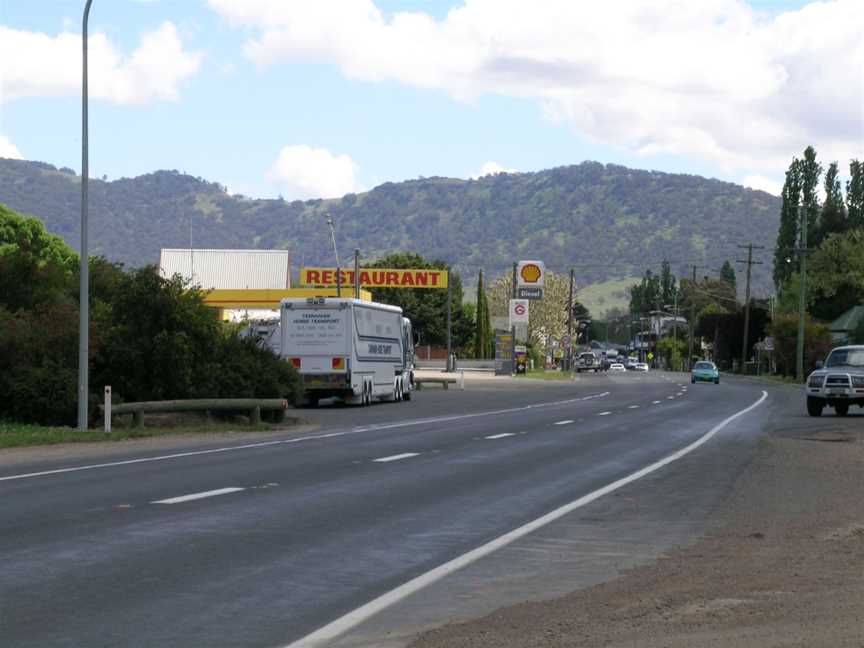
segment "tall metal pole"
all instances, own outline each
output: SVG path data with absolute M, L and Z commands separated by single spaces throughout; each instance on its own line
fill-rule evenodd
M 446 330 L 447 352 L 447 360 L 446 365 L 447 371 L 454 371 L 455 369 L 451 362 L 452 347 L 451 328 L 451 298 L 452 294 L 451 289 L 451 283 L 448 269 L 447 301 L 446 308 Z
M 800 214 L 800 248 L 799 252 L 800 272 L 799 315 L 797 342 L 797 349 L 796 358 L 797 362 L 796 378 L 799 383 L 803 383 L 804 379 L 804 354 L 805 320 L 806 290 L 807 270 L 806 271 L 807 237 L 808 221 L 806 208 L 803 205 L 799 206 Z
M 573 315 L 573 301 L 574 279 L 574 269 L 570 268 L 569 285 L 568 309 L 567 328 L 567 334 L 570 341 L 570 345 L 565 351 L 565 367 L 568 371 L 570 368 L 572 355 L 571 351 L 573 347 L 572 331 Z
M 86 430 L 88 426 L 89 362 L 89 279 L 88 234 L 88 189 L 89 167 L 88 136 L 88 83 L 87 32 L 89 13 L 92 0 L 87 0 L 83 14 L 82 27 L 82 48 L 83 58 L 82 81 L 82 159 L 81 192 L 81 238 L 80 261 L 79 332 L 78 407 L 77 425 L 79 430 Z
M 692 271 L 692 290 L 690 314 L 689 331 L 688 351 L 687 370 L 689 371 L 692 365 L 694 339 L 695 333 L 695 307 L 696 285 L 696 276 L 697 266 L 693 264 Z
M 333 221 L 329 214 L 327 214 L 327 223 L 330 229 L 332 246 L 333 246 L 336 263 L 336 283 L 337 297 L 341 297 L 341 271 L 339 258 L 335 238 L 335 233 Z
M 360 253 L 359 249 L 355 249 L 354 258 L 354 298 L 358 300 L 360 299 L 361 280 L 360 275 Z
M 511 372 L 515 373 L 516 365 L 515 357 L 516 335 L 516 328 L 515 323 L 511 327 Z M 517 263 L 514 261 L 512 268 L 512 299 L 517 299 Z

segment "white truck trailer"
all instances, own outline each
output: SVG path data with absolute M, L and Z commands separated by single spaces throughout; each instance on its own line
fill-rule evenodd
M 374 400 L 398 401 L 411 399 L 414 385 L 414 347 L 412 326 L 399 307 L 349 298 L 318 297 L 282 300 L 280 309 L 281 353 L 300 374 L 306 403 L 316 407 L 320 399 L 336 397 L 353 404 L 368 405 Z

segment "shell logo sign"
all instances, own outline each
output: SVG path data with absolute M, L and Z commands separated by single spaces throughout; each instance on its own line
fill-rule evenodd
M 526 260 L 518 262 L 517 271 L 517 278 L 518 286 L 523 286 L 542 287 L 544 284 L 545 264 L 541 261 Z

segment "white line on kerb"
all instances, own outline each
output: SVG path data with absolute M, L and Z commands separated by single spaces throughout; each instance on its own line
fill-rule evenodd
M 591 400 L 608 396 L 610 391 L 583 397 L 535 404 L 513 408 L 458 415 L 411 420 L 397 423 L 373 425 L 326 433 L 262 442 L 162 455 L 110 462 L 63 468 L 0 477 L 0 482 L 22 479 L 143 463 L 251 449 L 292 444 L 351 435 L 365 432 L 389 429 L 487 416 L 505 414 L 539 408 Z
M 610 415 L 613 413 L 610 411 L 605 411 L 597 414 L 597 416 L 605 416 Z
M 290 644 L 285 648 L 321 648 L 369 618 L 421 589 L 550 523 L 630 483 L 658 470 L 688 454 L 707 442 L 731 422 L 755 409 L 767 398 L 767 392 L 762 390 L 762 395 L 756 402 L 723 420 L 701 437 L 678 451 L 627 476 L 611 483 L 482 545 L 403 584 L 326 625 L 312 633 Z
M 373 461 L 382 463 L 401 460 L 404 459 L 418 456 L 421 453 L 414 453 L 410 452 L 374 459 Z
M 245 490 L 245 488 L 239 487 L 228 487 L 224 488 L 180 496 L 150 502 L 153 504 L 176 504 L 226 494 Z
M 516 433 L 501 433 L 497 434 L 484 437 L 485 439 L 489 440 L 493 440 L 507 437 L 516 435 L 514 434 Z
M 563 420 L 561 421 L 555 422 L 554 425 L 563 425 L 570 424 L 574 422 L 574 420 Z

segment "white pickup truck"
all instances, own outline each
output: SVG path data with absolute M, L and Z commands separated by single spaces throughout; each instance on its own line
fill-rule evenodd
M 825 406 L 833 407 L 837 416 L 847 416 L 851 404 L 864 408 L 864 345 L 840 347 L 833 349 L 824 363 L 817 363 L 817 369 L 808 376 L 806 389 L 808 415 L 813 416 L 820 416 Z
M 368 405 L 375 400 L 403 401 L 411 399 L 414 383 L 414 348 L 411 321 L 402 316 L 402 310 L 394 306 L 348 298 L 321 298 L 283 299 L 280 311 L 281 353 L 301 375 L 305 403 L 316 406 L 320 399 L 336 397 L 353 404 Z

